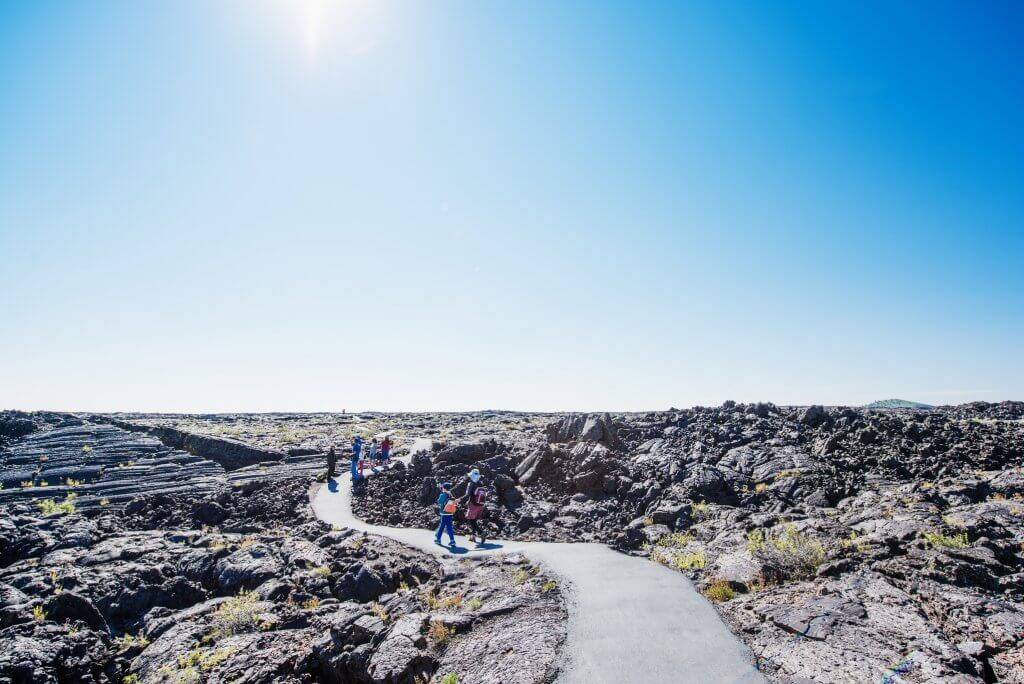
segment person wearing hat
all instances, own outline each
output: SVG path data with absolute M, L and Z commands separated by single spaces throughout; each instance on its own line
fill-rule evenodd
M 474 468 L 470 473 L 465 496 L 468 502 L 466 517 L 472 532 L 471 540 L 481 545 L 485 543 L 486 539 L 484 534 L 480 527 L 480 521 L 484 513 L 486 494 L 486 489 L 481 481 L 481 475 L 478 469 Z
M 436 503 L 440 517 L 440 521 L 435 536 L 435 543 L 440 545 L 443 531 L 448 534 L 450 540 L 449 547 L 456 547 L 453 523 L 453 517 L 457 507 L 457 499 L 451 495 L 451 482 L 444 482 L 441 486 L 441 492 Z

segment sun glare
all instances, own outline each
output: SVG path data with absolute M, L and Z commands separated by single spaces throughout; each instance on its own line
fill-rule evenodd
M 274 4 L 275 14 L 294 40 L 300 43 L 302 50 L 309 59 L 315 59 L 328 50 L 339 49 L 352 54 L 361 54 L 372 50 L 377 42 L 377 36 L 384 13 L 383 8 L 385 4 L 368 0 L 276 0 Z

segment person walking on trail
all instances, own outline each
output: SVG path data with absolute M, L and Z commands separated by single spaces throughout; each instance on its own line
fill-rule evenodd
M 335 478 L 335 471 L 337 463 L 337 456 L 334 448 L 332 445 L 327 454 L 327 479 L 329 480 Z
M 381 459 L 382 464 L 386 465 L 389 461 L 390 455 L 390 451 L 392 444 L 391 440 L 388 434 L 381 443 L 380 447 Z
M 359 464 L 361 460 L 362 440 L 360 436 L 353 437 L 352 448 L 353 452 L 351 462 L 351 477 L 354 482 L 359 480 L 361 475 Z
M 446 482 L 441 485 L 441 492 L 436 502 L 438 509 L 440 520 L 435 537 L 435 543 L 441 545 L 442 533 L 447 533 L 450 541 L 448 546 L 452 547 L 456 546 L 453 523 L 453 519 L 457 506 L 457 500 L 451 493 L 451 482 Z
M 472 533 L 470 540 L 480 545 L 485 544 L 486 538 L 480 527 L 480 521 L 483 516 L 487 491 L 481 480 L 481 476 L 479 470 L 475 468 L 469 473 L 469 481 L 465 494 L 468 504 L 465 517 L 469 523 Z
M 367 456 L 367 460 L 371 463 L 371 468 L 374 464 L 378 457 L 378 443 L 376 437 L 374 437 L 371 442 L 369 446 L 369 452 Z

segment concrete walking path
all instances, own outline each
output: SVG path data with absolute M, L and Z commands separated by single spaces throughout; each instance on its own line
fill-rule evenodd
M 434 530 L 389 527 L 369 524 L 352 515 L 351 479 L 347 472 L 335 481 L 319 489 L 312 503 L 316 515 L 325 522 L 391 538 L 416 549 L 439 556 L 450 555 L 521 552 L 562 579 L 567 588 L 569 621 L 559 681 L 567 684 L 630 683 L 752 684 L 766 681 L 755 667 L 752 653 L 729 630 L 714 609 L 685 576 L 646 559 L 628 556 L 596 543 L 556 543 L 491 540 L 481 549 L 465 540 L 453 550 L 434 544 Z M 416 440 L 411 453 L 430 448 L 430 440 Z

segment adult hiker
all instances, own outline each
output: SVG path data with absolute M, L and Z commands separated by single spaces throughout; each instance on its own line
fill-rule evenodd
M 392 444 L 391 440 L 389 435 L 384 438 L 380 445 L 381 462 L 386 465 L 389 461 L 390 451 Z
M 334 448 L 332 445 L 327 454 L 327 479 L 329 480 L 335 478 L 335 470 L 337 463 L 337 456 Z
M 453 523 L 453 517 L 457 507 L 457 500 L 451 493 L 451 482 L 446 482 L 441 485 L 441 492 L 436 503 L 440 518 L 439 525 L 436 532 L 435 539 L 435 544 L 441 544 L 441 537 L 445 531 L 448 535 L 450 540 L 449 547 L 456 547 Z
M 353 452 L 351 462 L 351 475 L 353 482 L 358 481 L 361 475 L 359 465 L 361 459 L 362 443 L 362 438 L 359 436 L 354 436 L 352 443 L 352 448 Z
M 478 469 L 474 468 L 469 474 L 469 480 L 465 496 L 468 502 L 465 518 L 469 523 L 472 533 L 470 540 L 480 545 L 485 544 L 486 538 L 480 527 L 480 521 L 483 516 L 487 491 L 481 480 L 481 475 Z

